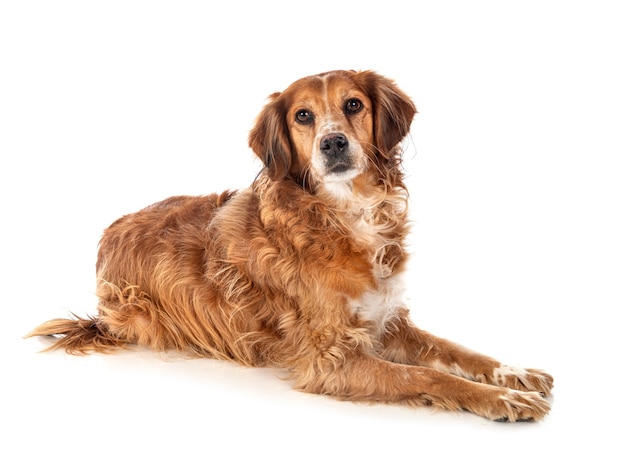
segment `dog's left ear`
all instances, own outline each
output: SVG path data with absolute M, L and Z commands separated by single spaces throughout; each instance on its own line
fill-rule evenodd
M 357 78 L 360 79 L 372 102 L 374 113 L 374 131 L 375 143 L 380 153 L 389 158 L 393 150 L 398 144 L 409 132 L 414 117 L 417 112 L 416 107 L 408 96 L 398 88 L 393 81 L 372 71 L 357 72 Z
M 249 146 L 262 161 L 268 172 L 269 177 L 274 180 L 278 180 L 287 176 L 290 168 L 292 155 L 290 138 L 284 114 L 284 108 L 280 98 L 280 93 L 275 93 L 270 96 L 270 101 L 264 108 L 257 118 L 256 122 L 249 135 Z

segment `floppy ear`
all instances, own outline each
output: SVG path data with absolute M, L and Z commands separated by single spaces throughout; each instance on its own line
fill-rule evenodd
M 417 112 L 415 106 L 409 97 L 397 87 L 395 83 L 389 79 L 370 71 L 365 71 L 357 74 L 361 79 L 372 102 L 374 114 L 374 141 L 381 154 L 389 158 L 394 148 L 409 132 L 412 121 Z
M 264 108 L 257 118 L 256 122 L 249 135 L 249 145 L 254 152 L 262 161 L 268 172 L 269 177 L 274 180 L 278 180 L 287 176 L 291 165 L 291 160 L 292 156 L 290 139 L 284 113 L 284 105 L 279 97 L 281 93 L 275 93 L 270 96 L 270 101 Z

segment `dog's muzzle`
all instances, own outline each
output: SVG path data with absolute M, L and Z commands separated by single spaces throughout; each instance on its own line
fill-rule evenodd
M 350 153 L 349 144 L 348 140 L 344 134 L 340 133 L 331 133 L 323 137 L 320 142 L 320 151 L 324 156 L 326 169 L 330 173 L 341 173 L 346 171 L 352 167 L 352 161 Z

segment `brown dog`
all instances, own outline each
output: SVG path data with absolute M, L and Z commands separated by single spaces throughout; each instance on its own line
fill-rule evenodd
M 94 318 L 56 319 L 39 326 L 30 335 L 62 335 L 52 347 L 75 353 L 110 350 L 134 343 L 160 350 L 175 349 L 193 355 L 232 360 L 251 366 L 275 366 L 288 371 L 298 389 L 352 400 L 394 402 L 467 410 L 490 419 L 514 421 L 541 419 L 550 409 L 545 399 L 552 387 L 553 377 L 539 370 L 513 368 L 424 332 L 413 325 L 404 306 L 402 276 L 406 260 L 404 242 L 407 231 L 407 191 L 402 179 L 400 141 L 407 135 L 416 110 L 409 98 L 391 81 L 373 72 L 334 71 L 297 80 L 282 93 L 273 94 L 249 135 L 250 146 L 265 164 L 262 172 L 247 190 L 197 197 L 172 197 L 116 221 L 105 231 L 100 244 L 97 265 L 98 316 Z

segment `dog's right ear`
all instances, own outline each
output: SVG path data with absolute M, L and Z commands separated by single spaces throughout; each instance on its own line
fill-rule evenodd
M 280 98 L 280 93 L 275 93 L 270 96 L 270 101 L 264 108 L 257 118 L 256 122 L 249 135 L 249 146 L 262 161 L 267 171 L 270 178 L 274 180 L 279 180 L 287 176 L 291 166 L 292 158 L 291 143 L 288 129 L 286 123 L 284 103 Z
M 382 155 L 387 158 L 394 152 L 394 148 L 409 132 L 414 117 L 417 112 L 415 106 L 409 97 L 396 86 L 395 82 L 372 71 L 359 72 L 356 76 L 366 89 L 372 102 L 375 120 L 374 124 L 375 128 L 374 135 L 375 144 Z

